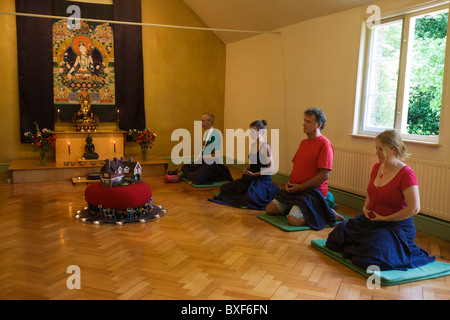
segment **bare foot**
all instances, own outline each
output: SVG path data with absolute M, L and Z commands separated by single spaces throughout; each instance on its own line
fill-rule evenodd
M 289 225 L 294 226 L 304 226 L 306 225 L 306 221 L 305 218 L 297 218 L 293 216 L 289 215 L 287 217 L 287 221 Z
M 271 215 L 282 215 L 282 214 L 279 209 L 275 204 L 271 203 L 269 203 L 266 207 L 265 212 L 266 214 Z
M 338 221 L 344 221 L 345 219 L 342 215 L 338 214 L 333 208 L 332 210 L 336 217 L 337 222 Z

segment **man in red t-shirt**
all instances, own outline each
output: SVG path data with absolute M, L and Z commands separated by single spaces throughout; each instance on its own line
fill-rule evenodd
M 295 194 L 311 188 L 317 188 L 325 199 L 328 193 L 328 180 L 332 167 L 334 152 L 331 142 L 321 133 L 326 123 L 326 118 L 323 112 L 318 108 L 309 108 L 304 112 L 303 132 L 308 136 L 301 143 L 293 159 L 293 169 L 291 173 L 290 178 L 285 187 L 285 191 L 281 192 L 286 195 L 295 197 Z M 306 225 L 306 221 L 299 206 L 283 202 L 276 198 L 266 207 L 266 213 L 274 215 L 287 214 L 288 224 L 297 226 Z

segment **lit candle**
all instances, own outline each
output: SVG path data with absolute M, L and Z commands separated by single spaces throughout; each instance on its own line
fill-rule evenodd
M 71 152 L 70 149 L 70 141 L 68 141 L 68 150 L 69 156 Z
M 117 110 L 117 122 L 119 122 L 120 118 L 119 114 L 120 112 L 121 111 Z
M 60 122 L 60 109 L 57 110 L 58 122 Z
M 115 139 L 113 143 L 114 143 L 114 153 L 116 153 L 116 144 Z

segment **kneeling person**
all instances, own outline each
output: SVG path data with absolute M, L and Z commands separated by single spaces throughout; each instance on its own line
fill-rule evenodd
M 233 179 L 229 170 L 226 166 L 222 164 L 221 157 L 221 141 L 220 134 L 213 128 L 214 116 L 209 113 L 202 114 L 202 126 L 205 130 L 201 153 L 197 158 L 194 164 L 186 164 L 182 166 L 181 170 L 186 178 L 192 183 L 198 185 L 207 185 L 215 182 L 228 181 L 232 181 Z
M 265 120 L 255 120 L 250 125 L 250 136 L 254 141 L 249 152 L 250 167 L 245 169 L 241 178 L 220 186 L 220 194 L 209 200 L 216 203 L 238 207 L 246 207 L 257 210 L 264 210 L 268 204 L 272 201 L 274 197 L 279 190 L 278 186 L 272 182 L 271 176 L 274 172 L 273 158 L 270 146 L 263 138 L 267 123 Z
M 309 108 L 304 112 L 303 131 L 308 137 L 301 141 L 300 145 L 293 159 L 293 169 L 284 190 L 279 191 L 272 202 L 266 208 L 266 214 L 279 215 L 288 214 L 287 220 L 290 225 L 297 226 L 301 226 L 308 225 L 312 228 L 318 230 L 323 228 L 326 224 L 334 225 L 336 220 L 344 220 L 344 218 L 336 213 L 333 209 L 328 206 L 325 199 L 328 194 L 328 180 L 332 167 L 334 152 L 331 142 L 321 133 L 326 123 L 326 118 L 323 112 L 317 108 Z

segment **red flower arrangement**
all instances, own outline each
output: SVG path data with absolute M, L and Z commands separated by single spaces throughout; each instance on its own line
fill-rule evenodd
M 155 133 L 148 129 L 145 129 L 142 131 L 135 129 L 130 129 L 128 133 L 132 138 L 133 140 L 134 141 L 140 145 L 141 149 L 142 160 L 147 160 L 147 156 L 148 148 L 152 148 L 153 143 L 155 140 L 157 136 Z
M 49 129 L 45 128 L 40 131 L 38 124 L 34 122 L 36 129 L 36 133 L 26 132 L 24 134 L 26 141 L 35 147 L 35 151 L 39 151 L 40 153 L 41 164 L 46 164 L 46 158 L 47 153 L 50 149 L 50 147 L 54 148 L 57 137 L 56 135 L 52 133 Z

